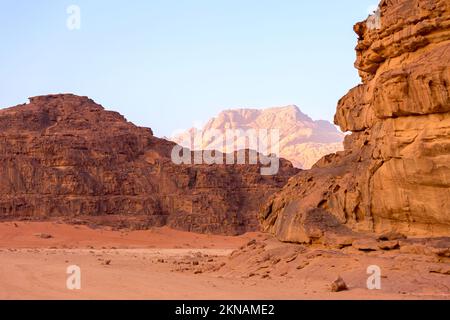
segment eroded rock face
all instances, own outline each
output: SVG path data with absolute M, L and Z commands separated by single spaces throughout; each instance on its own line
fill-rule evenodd
M 335 121 L 343 130 L 352 132 L 345 140 L 345 151 L 325 157 L 316 164 L 312 170 L 302 172 L 290 181 L 283 191 L 273 196 L 261 212 L 260 216 L 264 229 L 277 235 L 280 240 L 299 242 L 319 241 L 328 233 L 375 232 L 398 231 L 410 235 L 424 234 L 429 236 L 450 235 L 450 2 L 446 0 L 385 0 L 380 3 L 381 19 L 381 29 L 369 28 L 365 21 L 354 26 L 359 37 L 356 66 L 360 72 L 363 83 L 352 90 L 339 101 Z
M 299 171 L 282 159 L 279 174 L 275 176 L 261 176 L 259 165 L 175 165 L 171 160 L 171 153 L 175 144 L 155 137 L 150 129 L 135 126 L 118 113 L 108 111 L 88 98 L 71 95 L 51 95 L 31 98 L 29 103 L 0 111 L 0 218 L 22 218 L 45 219 L 53 217 L 62 217 L 72 219 L 94 219 L 97 223 L 128 224 L 141 228 L 166 225 L 188 231 L 223 234 L 236 234 L 258 229 L 257 210 L 261 201 L 283 186 L 291 176 Z

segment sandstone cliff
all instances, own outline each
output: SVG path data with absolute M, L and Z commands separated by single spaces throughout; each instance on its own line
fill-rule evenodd
M 0 219 L 26 218 L 31 219 L 46 219 L 56 217 L 138 228 L 167 225 L 184 230 L 209 233 L 236 234 L 257 229 L 257 210 L 260 202 L 285 184 L 290 176 L 299 172 L 283 159 L 277 176 L 261 176 L 258 165 L 173 165 L 170 156 L 174 143 L 154 137 L 150 129 L 137 127 L 115 112 L 108 111 L 88 98 L 71 95 L 52 95 L 32 98 L 28 104 L 0 110 Z
M 355 25 L 355 31 L 359 37 L 357 48 L 357 60 L 355 64 L 361 74 L 362 84 L 352 89 L 338 104 L 335 122 L 344 131 L 352 131 L 345 139 L 345 151 L 324 158 L 316 164 L 312 170 L 300 173 L 279 193 L 273 196 L 263 208 L 260 217 L 265 230 L 273 232 L 280 240 L 298 242 L 324 241 L 330 234 L 347 234 L 353 231 L 375 232 L 400 231 L 410 235 L 424 234 L 429 236 L 450 235 L 450 2 L 446 0 L 384 0 L 380 2 L 381 24 L 379 29 L 370 28 L 371 24 L 362 22 Z
M 265 109 L 261 110 L 255 109 L 239 109 L 223 111 L 216 117 L 212 119 L 200 130 L 193 128 L 172 138 L 173 141 L 186 147 L 192 147 L 184 144 L 183 142 L 199 133 L 207 134 L 216 130 L 224 134 L 228 129 L 253 130 L 275 129 L 279 130 L 279 156 L 292 162 L 295 167 L 303 169 L 309 169 L 323 156 L 343 150 L 343 143 L 344 135 L 340 132 L 330 123 L 326 121 L 314 121 L 300 110 L 296 105 L 291 106 Z M 214 149 L 225 152 L 229 146 L 213 139 L 206 140 L 197 149 Z

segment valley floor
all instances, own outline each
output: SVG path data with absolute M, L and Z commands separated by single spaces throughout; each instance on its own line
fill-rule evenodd
M 266 234 L 252 233 L 237 237 L 200 235 L 161 228 L 145 231 L 115 231 L 108 229 L 91 229 L 85 226 L 74 226 L 53 222 L 0 222 L 0 299 L 239 299 L 261 299 L 266 300 L 289 299 L 450 299 L 450 274 L 447 274 L 448 263 L 431 256 L 401 253 L 397 251 L 364 253 L 350 248 L 343 250 L 280 243 Z M 81 275 L 81 290 L 70 290 L 66 288 L 67 268 L 72 265 L 80 266 Z M 381 290 L 368 290 L 366 282 L 368 278 L 367 267 L 372 265 L 380 266 L 381 272 Z M 330 285 L 340 275 L 348 285 L 349 290 L 337 293 L 331 292 Z

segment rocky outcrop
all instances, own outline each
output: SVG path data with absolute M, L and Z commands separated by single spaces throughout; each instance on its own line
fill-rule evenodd
M 221 136 L 225 134 L 227 130 L 241 130 L 245 131 L 252 130 L 256 131 L 274 129 L 279 130 L 279 143 L 278 147 L 280 156 L 292 162 L 295 167 L 302 169 L 309 169 L 323 156 L 343 150 L 343 144 L 344 134 L 338 131 L 335 126 L 324 120 L 315 121 L 305 114 L 295 105 L 290 106 L 265 109 L 239 109 L 223 111 L 216 117 L 210 120 L 201 130 L 194 128 L 174 136 L 172 140 L 177 143 L 189 148 L 202 150 L 213 149 L 221 151 L 232 150 L 234 146 L 222 142 Z M 190 143 L 198 134 L 209 137 L 196 146 Z M 214 135 L 220 139 L 210 138 L 217 130 L 221 135 Z
M 278 176 L 261 176 L 260 165 L 175 165 L 170 158 L 174 143 L 154 137 L 150 129 L 135 126 L 118 113 L 108 111 L 88 98 L 71 95 L 52 95 L 31 98 L 28 104 L 0 110 L 0 218 L 5 219 L 27 218 L 32 219 L 44 219 L 60 217 L 76 221 L 95 221 L 99 223 L 140 228 L 167 225 L 179 229 L 197 232 L 224 234 L 236 234 L 258 229 L 257 210 L 261 201 L 283 186 L 291 176 L 298 172 L 289 162 L 282 160 Z
M 352 132 L 345 138 L 344 151 L 321 159 L 310 171 L 301 172 L 279 193 L 273 196 L 261 211 L 260 218 L 265 230 L 274 233 L 280 240 L 298 242 L 319 242 L 334 234 L 350 234 L 355 231 L 368 232 L 398 231 L 409 235 L 450 236 L 450 2 L 446 0 L 384 0 L 380 2 L 381 24 L 378 30 L 366 22 L 356 23 L 355 30 L 359 37 L 356 66 L 360 73 L 363 83 L 350 91 L 338 104 L 335 122 L 342 130 Z

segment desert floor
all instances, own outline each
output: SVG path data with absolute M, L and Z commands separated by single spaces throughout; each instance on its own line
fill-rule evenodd
M 262 299 L 266 300 L 289 299 L 450 299 L 450 276 L 445 270 L 449 265 L 432 257 L 394 252 L 362 253 L 350 250 L 336 250 L 279 243 L 266 234 L 252 233 L 237 237 L 200 235 L 161 228 L 145 231 L 113 231 L 109 229 L 91 229 L 85 226 L 73 226 L 55 222 L 0 222 L 0 299 Z M 368 290 L 366 282 L 368 278 L 367 269 L 369 265 L 377 265 L 382 269 L 381 290 Z M 81 290 L 70 290 L 66 288 L 67 268 L 72 265 L 81 267 Z M 337 293 L 330 292 L 330 283 L 341 275 L 350 290 Z

